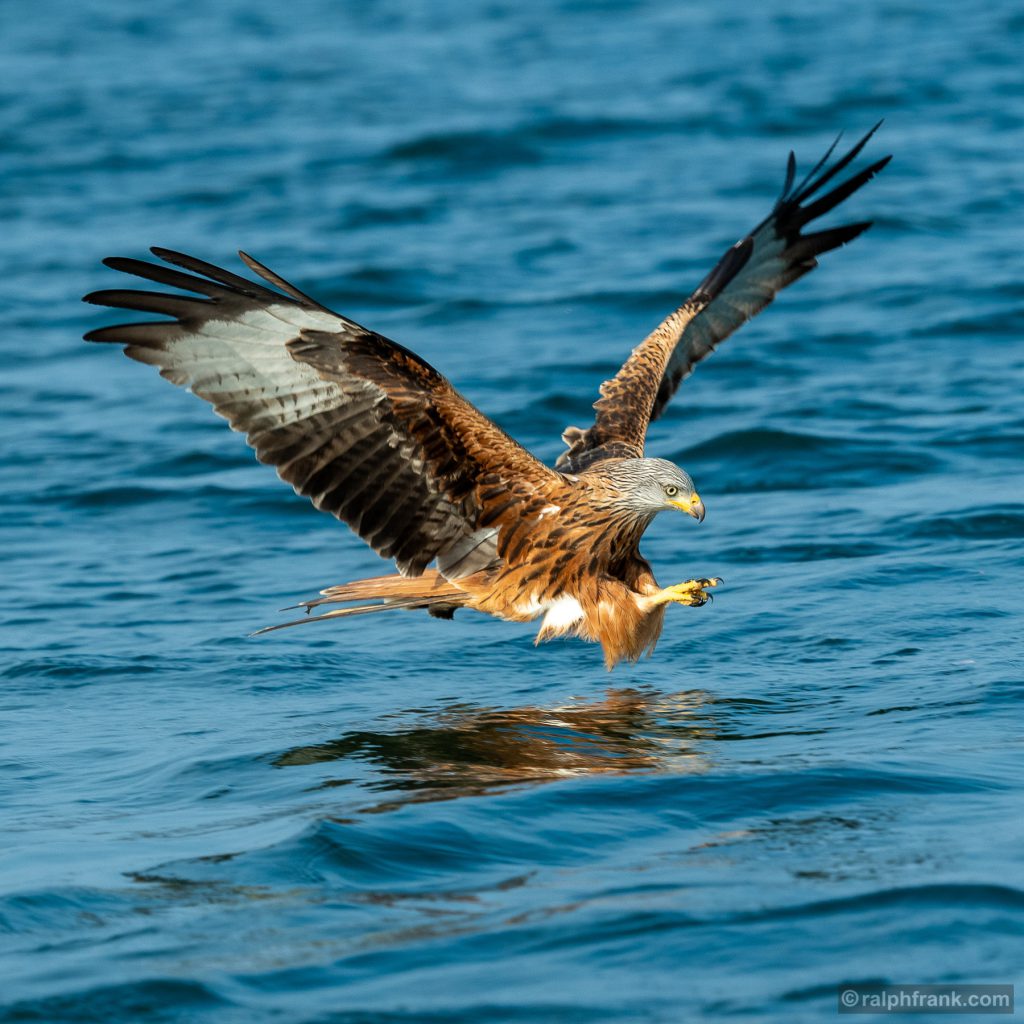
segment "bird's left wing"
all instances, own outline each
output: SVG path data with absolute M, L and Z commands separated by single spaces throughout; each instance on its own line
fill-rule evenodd
M 236 430 L 244 432 L 260 461 L 274 465 L 279 476 L 319 508 L 345 522 L 383 557 L 393 558 L 402 573 L 417 576 L 432 560 L 453 579 L 477 570 L 494 557 L 497 525 L 524 503 L 544 506 L 546 493 L 564 479 L 538 461 L 456 391 L 439 372 L 409 350 L 327 309 L 243 253 L 247 266 L 280 292 L 195 258 L 164 249 L 152 249 L 157 257 L 190 273 L 134 259 L 110 258 L 104 262 L 114 269 L 192 294 L 117 289 L 91 293 L 87 302 L 169 316 L 171 320 L 104 327 L 86 334 L 87 340 L 122 344 L 129 357 L 159 367 L 161 375 L 209 402 Z
M 648 424 L 659 416 L 683 379 L 730 334 L 768 305 L 778 292 L 817 266 L 817 257 L 852 240 L 869 227 L 871 222 L 858 222 L 811 233 L 801 232 L 805 225 L 836 207 L 873 177 L 889 162 L 890 156 L 877 161 L 821 195 L 821 190 L 853 161 L 877 129 L 877 125 L 832 166 L 827 166 L 838 139 L 801 183 L 794 187 L 796 167 L 794 154 L 790 152 L 784 188 L 771 214 L 728 252 L 694 294 L 637 347 L 616 376 L 601 386 L 594 424 L 586 430 L 570 426 L 562 436 L 568 447 L 555 464 L 563 472 L 578 472 L 611 456 L 642 456 Z

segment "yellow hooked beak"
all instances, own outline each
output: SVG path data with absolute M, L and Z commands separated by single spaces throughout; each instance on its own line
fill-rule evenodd
M 703 522 L 705 515 L 705 508 L 704 504 L 697 493 L 693 492 L 690 496 L 688 501 L 670 501 L 669 504 L 685 512 L 699 522 Z

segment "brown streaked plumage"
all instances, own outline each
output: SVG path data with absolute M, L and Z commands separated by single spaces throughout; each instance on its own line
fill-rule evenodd
M 158 366 L 162 375 L 208 401 L 296 491 L 347 524 L 381 556 L 394 560 L 401 574 L 331 587 L 300 607 L 326 609 L 300 623 L 387 610 L 422 608 L 441 618 L 467 607 L 517 622 L 544 616 L 537 641 L 571 633 L 602 644 L 608 666 L 654 649 L 668 603 L 704 604 L 717 580 L 701 579 L 662 589 L 638 549 L 642 534 L 658 512 L 674 507 L 702 521 L 705 510 L 687 473 L 668 462 L 644 457 L 645 432 L 693 366 L 790 283 L 816 266 L 816 257 L 849 241 L 870 226 L 866 221 L 804 235 L 801 228 L 848 198 L 889 160 L 879 160 L 822 195 L 821 191 L 862 149 L 874 130 L 831 167 L 825 167 L 835 145 L 795 189 L 795 160 L 791 153 L 783 193 L 768 218 L 727 252 L 697 290 L 637 347 L 617 375 L 602 386 L 592 427 L 566 429 L 567 450 L 552 469 L 543 465 L 459 394 L 439 372 L 407 349 L 327 309 L 243 253 L 248 268 L 279 291 L 189 256 L 156 247 L 152 251 L 165 265 L 119 257 L 104 261 L 117 270 L 190 294 L 111 289 L 86 296 L 87 302 L 169 316 L 170 320 L 99 328 L 86 335 L 87 340 L 122 344 L 128 357 Z

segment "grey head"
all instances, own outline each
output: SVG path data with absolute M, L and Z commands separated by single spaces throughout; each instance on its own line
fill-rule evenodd
M 658 458 L 642 458 L 617 461 L 603 467 L 603 474 L 621 491 L 621 502 L 639 517 L 651 519 L 660 512 L 668 510 L 684 511 L 701 523 L 705 517 L 705 508 L 688 473 L 667 460 Z

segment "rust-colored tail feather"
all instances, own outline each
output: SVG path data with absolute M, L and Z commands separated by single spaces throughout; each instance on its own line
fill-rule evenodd
M 294 626 L 333 619 L 393 610 L 407 610 L 424 608 L 437 611 L 441 606 L 453 610 L 466 602 L 468 595 L 434 571 L 429 571 L 418 577 L 409 578 L 398 575 L 375 577 L 326 588 L 321 592 L 321 596 L 289 607 L 306 609 L 307 617 L 263 628 L 250 635 L 255 636 Z M 346 604 L 355 601 L 370 601 L 375 602 L 336 609 L 313 616 L 307 614 L 314 608 L 327 604 Z

